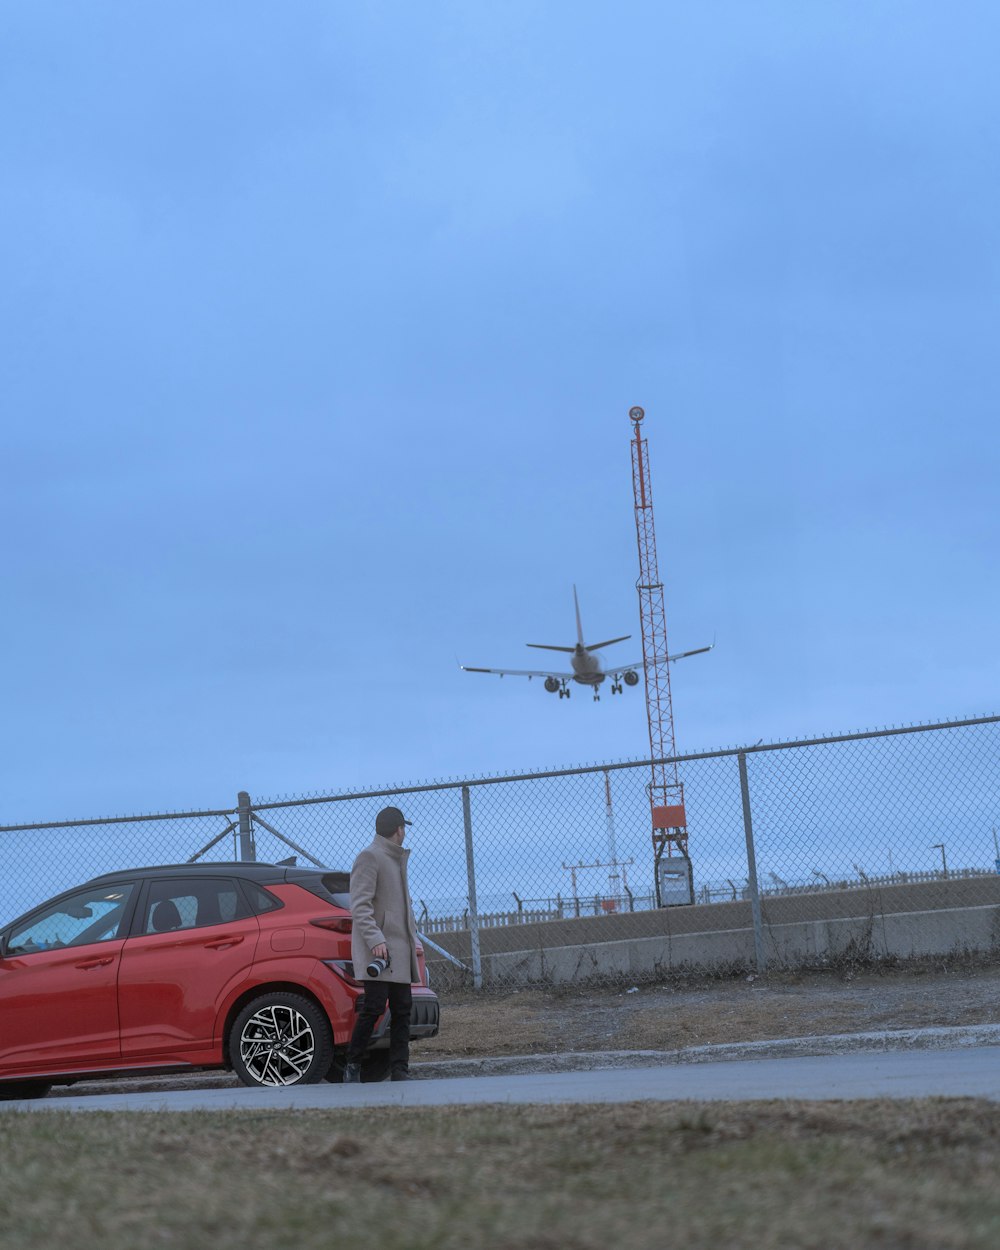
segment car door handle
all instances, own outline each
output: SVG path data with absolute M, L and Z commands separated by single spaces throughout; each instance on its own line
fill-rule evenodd
M 112 964 L 115 961 L 113 956 L 91 959 L 75 965 L 79 970 L 91 970 Z
M 228 935 L 203 943 L 206 949 L 222 950 L 236 945 L 244 941 L 244 935 Z

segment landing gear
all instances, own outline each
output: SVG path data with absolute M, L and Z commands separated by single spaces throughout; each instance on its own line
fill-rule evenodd
M 616 682 L 611 685 L 611 691 L 612 695 L 617 694 L 621 694 L 623 691 L 623 686 L 619 683 Z
M 571 691 L 568 687 L 564 681 L 562 686 L 559 690 L 559 697 L 560 699 L 564 697 L 568 699 L 571 695 Z

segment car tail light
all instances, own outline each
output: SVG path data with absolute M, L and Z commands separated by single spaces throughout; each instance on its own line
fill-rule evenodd
M 361 984 L 354 974 L 354 970 L 353 963 L 348 960 L 323 960 L 322 962 L 336 973 L 344 980 L 354 985 Z
M 310 923 L 315 926 L 339 933 L 348 934 L 352 933 L 352 919 L 348 916 L 342 916 L 338 917 L 332 916 L 311 919 Z

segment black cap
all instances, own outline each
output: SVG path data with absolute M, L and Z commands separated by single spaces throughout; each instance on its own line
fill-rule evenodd
M 391 806 L 383 809 L 377 814 L 375 824 L 376 834 L 385 837 L 391 837 L 400 826 L 412 824 L 405 819 L 401 810 L 396 807 Z

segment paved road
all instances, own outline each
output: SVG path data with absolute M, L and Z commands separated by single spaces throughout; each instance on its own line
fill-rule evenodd
M 0 1110 L 58 1111 L 288 1109 L 382 1106 L 432 1106 L 493 1103 L 591 1103 L 641 1101 L 777 1099 L 840 1100 L 883 1097 L 968 1096 L 1000 1100 L 1000 1046 L 944 1050 L 845 1054 L 652 1067 L 411 1081 L 350 1087 L 324 1084 L 281 1090 L 218 1088 L 66 1097 L 0 1104 Z

